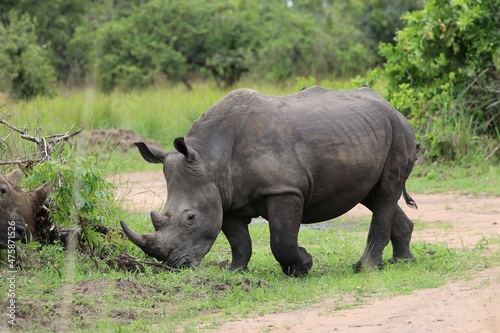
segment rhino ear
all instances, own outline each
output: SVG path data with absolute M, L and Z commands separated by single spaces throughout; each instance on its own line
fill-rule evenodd
M 13 186 L 18 186 L 16 185 L 20 182 L 22 175 L 22 173 L 20 169 L 16 169 L 14 170 L 5 176 L 6 180 Z
M 191 162 L 197 159 L 198 154 L 191 148 L 187 146 L 183 137 L 179 137 L 174 140 L 174 146 L 176 150 L 185 156 L 188 162 Z
M 165 158 L 168 156 L 168 152 L 165 151 L 161 149 L 153 147 L 148 145 L 143 142 L 136 142 L 135 144 L 139 150 L 142 156 L 147 162 L 152 163 L 164 163 Z

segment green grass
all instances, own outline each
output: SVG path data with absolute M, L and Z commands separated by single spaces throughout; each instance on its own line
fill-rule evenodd
M 57 246 L 46 246 L 39 252 L 30 250 L 31 266 L 16 273 L 18 316 L 18 329 L 27 332 L 65 330 L 83 332 L 105 331 L 118 332 L 151 331 L 167 331 L 196 332 L 218 326 L 227 321 L 281 311 L 311 307 L 327 298 L 335 299 L 338 305 L 331 311 L 359 306 L 376 298 L 410 293 L 414 290 L 437 287 L 454 280 L 471 278 L 473 271 L 500 264 L 500 253 L 488 249 L 500 245 L 500 239 L 484 239 L 472 250 L 449 249 L 445 244 L 414 243 L 411 248 L 418 261 L 410 264 L 387 265 L 383 271 L 364 271 L 355 275 L 350 266 L 361 256 L 366 236 L 366 221 L 352 222 L 341 219 L 323 230 L 304 228 L 299 235 L 299 241 L 313 256 L 314 266 L 307 278 L 289 278 L 282 273 L 269 248 L 269 231 L 266 223 L 251 224 L 250 229 L 253 241 L 254 253 L 247 272 L 231 272 L 224 268 L 231 255 L 224 235 L 220 236 L 199 268 L 174 272 L 156 272 L 132 273 L 111 269 L 102 260 L 96 270 L 93 261 L 77 253 L 75 265 L 70 265 L 65 251 Z M 129 217 L 132 227 L 142 231 L 150 229 L 148 217 L 136 215 Z M 127 241 L 127 251 L 140 257 L 145 256 L 134 246 Z M 1 284 L 0 293 L 6 295 L 5 285 Z M 345 228 L 346 223 L 354 223 L 355 228 Z M 389 248 L 384 256 L 386 261 L 391 255 Z
M 80 91 L 73 91 L 61 94 L 55 98 L 39 97 L 32 100 L 15 104 L 8 104 L 5 110 L 16 114 L 11 121 L 21 127 L 25 124 L 27 128 L 41 127 L 53 132 L 65 132 L 71 127 L 89 129 L 105 129 L 120 128 L 131 129 L 148 138 L 156 141 L 171 149 L 173 138 L 184 135 L 190 124 L 212 105 L 226 95 L 230 90 L 220 89 L 210 83 L 198 83 L 193 85 L 193 90 L 188 90 L 182 85 L 176 85 L 129 92 L 114 91 L 108 95 L 90 88 Z M 242 82 L 235 88 L 248 87 L 269 94 L 279 95 L 292 93 L 297 90 L 288 84 L 281 87 L 268 84 L 257 84 L 249 82 Z
M 448 163 L 449 164 L 428 164 L 415 166 L 414 170 L 407 182 L 407 190 L 411 193 L 423 193 L 428 194 L 454 192 L 477 195 L 481 194 L 492 195 L 500 195 L 500 165 L 495 165 L 488 163 L 478 166 L 469 166 L 465 167 Z

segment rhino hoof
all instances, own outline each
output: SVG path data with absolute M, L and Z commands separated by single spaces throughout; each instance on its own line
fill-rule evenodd
M 246 272 L 248 271 L 248 267 L 246 265 L 242 266 L 234 266 L 231 264 L 229 268 L 230 271 L 235 272 Z
M 363 269 L 364 268 L 373 269 L 377 269 L 382 270 L 384 267 L 382 263 L 377 264 L 367 265 L 367 263 L 363 264 L 361 261 L 361 260 L 356 263 L 352 265 L 354 272 L 357 273 L 361 272 Z
M 389 259 L 388 263 L 391 264 L 395 264 L 399 262 L 407 263 L 411 263 L 416 261 L 416 259 L 411 255 L 408 257 L 394 257 L 390 259 Z
M 299 277 L 303 277 L 307 276 L 308 272 L 312 268 L 313 262 L 312 256 L 303 248 L 299 247 L 300 258 L 299 262 L 291 265 L 287 266 L 282 265 L 282 272 L 288 276 Z

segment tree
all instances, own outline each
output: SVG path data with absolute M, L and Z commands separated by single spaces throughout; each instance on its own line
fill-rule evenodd
M 404 14 L 421 8 L 419 0 L 400 1 L 382 0 L 365 0 L 356 14 L 356 25 L 364 34 L 366 39 L 365 42 L 372 52 L 376 53 L 380 42 L 391 44 L 395 43 L 394 37 L 396 36 L 396 32 L 402 28 L 403 23 L 400 17 Z M 381 63 L 382 58 L 378 61 Z
M 54 67 L 58 81 L 72 83 L 77 81 L 81 78 L 76 77 L 75 65 L 69 56 L 68 51 L 68 45 L 73 36 L 76 29 L 82 22 L 84 16 L 88 9 L 95 1 L 91 0 L 46 0 L 42 1 L 34 0 L 18 0 L 15 5 L 14 9 L 33 18 L 36 22 L 36 31 L 37 39 L 36 44 L 44 47 L 49 54 L 52 67 Z
M 432 156 L 444 155 L 443 146 L 451 145 L 454 151 L 461 144 L 455 133 L 442 125 L 454 122 L 458 125 L 472 127 L 477 134 L 485 134 L 499 137 L 500 131 L 500 14 L 500 2 L 495 0 L 488 1 L 472 0 L 429 0 L 422 10 L 403 15 L 404 28 L 397 33 L 396 44 L 382 44 L 379 51 L 387 60 L 384 66 L 382 75 L 388 82 L 388 96 L 393 105 L 410 117 L 418 129 Z M 467 144 L 463 150 L 467 150 Z
M 9 23 L 6 25 L 0 25 L 0 78 L 0 90 L 9 91 L 11 96 L 17 98 L 30 98 L 36 95 L 51 95 L 55 93 L 56 89 L 56 83 L 55 72 L 53 68 L 50 64 L 50 59 L 46 50 L 37 44 L 37 36 L 35 30 L 35 24 L 32 20 L 29 15 L 25 14 L 21 16 L 15 11 L 10 11 L 8 18 Z

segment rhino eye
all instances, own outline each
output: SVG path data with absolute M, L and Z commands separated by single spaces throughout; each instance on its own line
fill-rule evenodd
M 0 188 L 0 194 L 1 194 L 3 195 L 7 193 L 7 189 L 5 188 Z
M 188 214 L 187 218 L 189 222 L 190 221 L 195 221 L 196 219 L 196 218 L 195 214 Z

